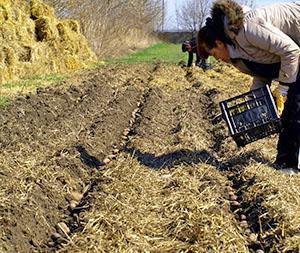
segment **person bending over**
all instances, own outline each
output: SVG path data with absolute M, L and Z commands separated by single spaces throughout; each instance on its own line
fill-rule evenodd
M 193 63 L 194 55 L 195 54 L 196 54 L 196 58 L 195 65 L 200 67 L 204 70 L 208 69 L 209 67 L 205 59 L 201 59 L 197 51 L 197 45 L 196 38 L 192 38 L 192 40 L 188 41 L 190 40 L 184 41 L 184 43 L 182 45 L 182 52 L 188 52 L 188 60 L 187 67 L 191 67 Z
M 274 93 L 278 110 L 278 114 L 281 116 L 282 128 L 279 138 L 277 148 L 277 155 L 275 163 L 276 167 L 288 172 L 298 172 L 300 168 L 300 75 L 299 71 L 300 55 L 300 3 L 289 3 L 275 4 L 252 10 L 237 3 L 231 0 L 219 0 L 213 4 L 211 11 L 211 18 L 206 19 L 206 25 L 198 32 L 198 51 L 200 56 L 205 57 L 211 55 L 218 59 L 230 63 L 242 72 L 249 74 L 254 77 L 251 89 L 262 87 L 264 85 L 270 85 L 273 79 L 280 82 Z M 204 51 L 206 55 L 201 55 Z

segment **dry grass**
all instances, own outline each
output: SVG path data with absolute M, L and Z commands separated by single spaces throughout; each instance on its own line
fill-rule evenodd
M 224 193 L 227 180 L 218 173 L 213 167 L 204 165 L 198 166 L 180 166 L 168 171 L 152 171 L 148 168 L 139 164 L 136 160 L 124 155 L 119 161 L 111 165 L 102 175 L 103 179 L 110 182 L 101 186 L 101 191 L 93 193 L 95 202 L 92 208 L 84 217 L 87 223 L 83 232 L 75 235 L 69 245 L 59 252 L 204 252 L 248 252 L 245 240 L 241 235 L 233 216 L 229 211 L 228 201 L 224 200 Z
M 1 164 L 0 169 L 0 180 L 1 184 L 0 197 L 0 252 L 28 252 L 32 244 L 36 245 L 36 251 L 45 252 L 40 247 L 44 246 L 51 235 L 55 230 L 55 226 L 60 220 L 68 208 L 69 201 L 66 201 L 69 191 L 81 191 L 90 176 L 89 171 L 80 159 L 80 154 L 73 148 L 78 139 L 79 132 L 90 125 L 92 120 L 107 103 L 106 99 L 111 100 L 110 94 L 98 94 L 88 93 L 92 88 L 99 87 L 99 82 L 109 86 L 103 90 L 112 90 L 108 83 L 112 82 L 112 86 L 124 87 L 129 73 L 121 67 L 119 69 L 108 66 L 102 73 L 97 73 L 102 70 L 91 70 L 86 73 L 81 73 L 57 87 L 47 88 L 47 93 L 43 90 L 37 95 L 29 95 L 30 98 L 16 101 L 16 104 L 1 109 L 0 153 Z M 80 97 L 84 89 L 90 96 L 83 101 Z M 132 68 L 130 78 L 134 77 L 140 70 Z M 97 143 L 97 151 L 101 152 L 102 143 Z M 92 146 L 92 140 L 86 140 L 88 148 Z M 89 102 L 89 97 L 94 95 L 98 98 Z M 141 74 L 146 75 L 148 68 L 144 68 Z M 118 76 L 109 73 L 120 70 Z
M 20 241 L 23 239 L 22 235 L 19 231 L 25 231 L 26 235 L 37 245 L 42 245 L 45 241 L 45 233 L 49 236 L 54 230 L 53 224 L 57 223 L 61 214 L 61 210 L 67 210 L 67 205 L 65 198 L 68 193 L 73 190 L 78 190 L 83 187 L 88 175 L 76 161 L 76 157 L 67 157 L 72 164 L 72 170 L 62 170 L 59 164 L 49 161 L 49 155 L 48 150 L 53 146 L 57 148 L 65 148 L 56 141 L 51 140 L 46 144 L 31 141 L 30 144 L 35 149 L 30 149 L 28 144 L 20 143 L 17 148 L 19 152 L 12 152 L 9 148 L 7 151 L 2 149 L 0 157 L 1 161 L 1 186 L 0 197 L 1 199 L 0 208 L 3 212 L 0 218 L 0 229 L 3 233 L 0 233 L 0 252 L 25 252 L 24 244 L 15 239 L 19 237 Z M 65 142 L 67 146 L 69 136 L 60 139 Z M 80 171 L 80 177 L 74 175 L 74 171 Z M 7 239 L 10 234 L 11 241 Z M 14 229 L 9 231 L 10 227 Z
M 195 151 L 201 151 L 224 162 L 236 158 L 236 164 L 246 164 L 241 170 L 242 178 L 248 180 L 255 178 L 254 184 L 248 187 L 243 194 L 243 201 L 249 204 L 262 203 L 262 209 L 266 215 L 276 220 L 276 227 L 267 231 L 262 231 L 261 235 L 275 234 L 279 241 L 270 252 L 298 252 L 300 243 L 299 229 L 300 219 L 298 209 L 300 203 L 299 176 L 291 177 L 280 174 L 268 165 L 274 159 L 275 151 L 274 137 L 254 143 L 242 149 L 235 148 L 233 141 L 220 133 L 223 154 L 214 149 L 215 140 L 212 135 L 222 126 L 212 126 L 206 115 L 210 109 L 206 106 L 247 90 L 251 80 L 228 66 L 219 66 L 214 70 L 204 71 L 194 68 L 187 71 L 177 66 L 161 65 L 156 68 L 150 79 L 144 77 L 149 74 L 149 67 L 133 65 L 129 68 L 125 67 L 104 66 L 106 73 L 95 79 L 113 87 L 146 86 L 153 88 L 152 102 L 149 100 L 143 111 L 144 116 L 131 143 L 138 151 L 152 154 L 153 161 L 164 155 L 169 155 L 175 162 L 172 166 L 154 169 L 132 154 L 121 152 L 117 159 L 96 174 L 95 179 L 100 182 L 88 196 L 92 200 L 90 209 L 79 215 L 83 222 L 83 231 L 73 234 L 70 242 L 57 252 L 212 252 L 228 253 L 237 252 L 251 252 L 248 247 L 248 240 L 229 206 L 227 186 L 232 185 L 234 181 L 228 180 L 226 172 L 222 172 L 210 161 L 202 159 L 191 164 Z M 27 220 L 30 213 L 40 225 L 41 231 L 31 231 L 29 225 L 25 229 L 31 238 L 40 238 L 33 232 L 44 233 L 45 228 L 52 232 L 47 211 L 51 209 L 54 214 L 57 207 L 67 209 L 68 204 L 65 198 L 68 192 L 72 190 L 80 191 L 89 177 L 86 171 L 79 177 L 74 177 L 72 169 L 82 170 L 78 152 L 72 153 L 68 148 L 78 140 L 78 133 L 81 128 L 80 123 L 71 118 L 65 120 L 61 128 L 69 133 L 62 137 L 53 129 L 53 139 L 34 141 L 30 134 L 26 135 L 28 145 L 23 142 L 13 147 L 13 152 L 3 151 L 0 156 L 2 160 L 0 180 L 2 184 L 0 195 L 1 200 L 0 209 L 9 208 L 19 214 L 12 216 Z M 57 160 L 48 150 L 66 150 L 60 154 L 71 164 L 70 171 L 62 170 Z M 252 156 L 249 165 L 242 155 L 256 150 L 268 163 L 256 161 Z M 11 216 L 0 217 L 1 224 L 12 226 L 21 222 L 17 219 L 12 221 Z M 215 88 L 219 91 L 215 101 L 211 101 L 202 93 Z M 47 197 L 49 205 L 40 206 L 39 198 L 36 194 L 37 190 L 42 191 Z M 84 141 L 97 147 L 97 140 L 102 136 L 98 132 L 98 136 L 88 135 Z M 90 120 L 98 114 L 97 106 L 86 115 L 80 116 Z M 188 150 L 180 161 L 173 153 L 179 150 Z M 43 136 L 44 128 L 37 130 L 37 136 Z M 3 231 L 0 235 L 4 242 L 7 236 Z M 5 253 L 7 245 L 0 245 L 0 249 Z M 172 131 L 180 123 L 180 131 Z M 57 217 L 52 218 L 55 222 L 59 221 Z M 87 120 L 87 127 L 91 123 Z M 75 81 L 71 84 L 77 85 Z M 65 168 L 69 167 L 64 163 Z
M 245 170 L 241 175 L 249 180 L 255 178 L 254 184 L 245 191 L 244 201 L 253 205 L 262 201 L 261 211 L 265 210 L 261 218 L 269 217 L 269 223 L 273 218 L 276 222 L 276 227 L 267 231 L 261 230 L 262 237 L 273 236 L 279 240 L 269 252 L 298 252 L 300 249 L 300 218 L 299 214 L 300 196 L 300 175 L 291 177 L 275 170 L 271 165 L 275 158 L 276 154 L 276 148 L 277 136 L 274 136 L 255 142 L 242 149 L 236 149 L 233 155 L 229 148 L 225 148 L 230 152 L 222 158 L 238 157 L 245 153 L 254 151 L 268 163 L 255 159 L 258 157 L 252 157 L 249 165 L 246 165 Z M 239 73 L 231 67 L 224 65 L 220 65 L 215 69 L 209 70 L 206 76 L 201 76 L 205 83 L 203 87 L 210 88 L 215 87 L 220 93 L 217 99 L 222 100 L 247 91 L 251 84 L 251 78 L 245 75 Z M 240 164 L 245 164 L 246 161 L 241 159 Z M 231 139 L 227 139 L 227 141 L 234 145 Z M 193 77 L 197 77 L 198 74 L 193 73 Z
M 181 150 L 186 150 L 188 155 L 174 163 L 169 169 L 155 170 L 127 154 L 123 154 L 102 173 L 98 176 L 104 183 L 100 184 L 98 191 L 90 193 L 94 201 L 90 210 L 84 214 L 83 219 L 86 224 L 83 231 L 74 235 L 70 243 L 58 252 L 204 252 L 249 252 L 243 232 L 229 207 L 226 186 L 232 184 L 214 166 L 208 165 L 203 161 L 197 161 L 198 165 L 187 165 L 197 156 L 196 151 L 202 151 L 208 154 L 211 149 L 212 141 L 207 129 L 209 125 L 205 118 L 205 108 L 209 101 L 201 94 L 201 90 L 190 91 L 192 83 L 185 76 L 187 71 L 175 66 L 161 65 L 156 68 L 149 85 L 154 88 L 152 97 L 154 101 L 149 100 L 144 110 L 147 120 L 142 121 L 137 133 L 131 144 L 140 152 L 154 155 L 154 160 L 164 155 Z M 178 135 L 169 133 L 179 122 L 181 127 Z M 194 74 L 198 74 L 198 69 L 194 69 Z
M 276 220 L 277 226 L 269 233 L 275 233 L 281 238 L 279 244 L 275 244 L 275 245 L 271 252 L 297 252 L 300 248 L 300 226 L 299 228 L 300 220 L 299 208 L 300 202 L 300 174 L 292 177 L 282 174 L 267 166 L 256 164 L 252 164 L 247 167 L 245 172 L 248 177 L 255 177 L 256 182 L 247 192 L 246 196 L 247 200 L 255 203 L 261 198 L 263 198 L 262 207 L 268 211 L 262 215 L 271 217 Z
M 157 43 L 157 40 L 153 34 L 155 28 L 159 22 L 158 18 L 161 18 L 161 5 L 159 1 L 145 0 L 142 2 L 137 0 L 125 1 L 111 0 L 107 2 L 103 1 L 91 1 L 80 4 L 71 0 L 44 0 L 53 6 L 60 17 L 66 17 L 78 20 L 82 26 L 85 35 L 88 40 L 90 45 L 99 58 L 103 59 L 120 56 L 140 48 L 144 48 L 152 44 Z
M 157 68 L 152 79 L 149 84 L 151 86 L 162 88 L 163 90 L 170 91 L 182 90 L 187 88 L 191 86 L 189 82 L 186 80 L 185 75 L 185 70 L 179 67 L 172 65 L 168 65 L 160 64 L 155 68 Z
M 203 86 L 203 88 L 208 90 L 211 89 L 216 89 L 221 94 L 224 99 L 228 98 L 249 90 L 251 83 L 252 78 L 249 76 L 239 72 L 232 66 L 224 63 L 219 62 L 215 62 L 213 68 L 205 72 L 198 68 L 194 68 L 189 71 L 191 75 L 187 75 L 188 79 L 193 85 L 198 83 Z
M 61 75 L 55 74 L 57 75 L 46 75 L 42 76 L 32 77 L 28 79 L 24 79 L 16 82 L 8 82 L 1 85 L 0 86 L 0 97 L 9 98 L 7 99 L 12 100 L 17 96 L 19 96 L 24 94 L 35 93 L 36 89 L 39 87 L 44 87 L 53 85 L 58 82 L 61 81 L 65 80 L 69 77 L 66 75 Z

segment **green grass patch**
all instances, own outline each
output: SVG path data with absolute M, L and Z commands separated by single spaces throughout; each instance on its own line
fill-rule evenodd
M 183 53 L 181 49 L 181 44 L 163 43 L 159 43 L 142 50 L 135 53 L 120 57 L 121 58 L 116 58 L 108 60 L 104 63 L 121 63 L 128 64 L 141 63 L 145 63 L 152 64 L 159 61 L 166 63 L 171 63 L 176 64 L 184 60 L 187 64 L 188 58 L 188 53 Z M 209 57 L 208 62 L 213 64 L 216 60 L 213 57 Z M 195 62 L 196 58 L 195 54 L 193 61 Z M 104 64 L 101 61 L 99 65 Z
M 68 76 L 60 75 L 45 75 L 41 76 L 34 76 L 17 82 L 13 82 L 3 83 L 5 84 L 1 85 L 1 89 L 14 89 L 19 88 L 23 89 L 30 88 L 35 88 L 44 86 L 50 83 L 61 81 L 66 79 L 67 77 Z
M 161 43 L 154 45 L 147 48 L 138 52 L 118 58 L 116 58 L 106 61 L 106 63 L 123 63 L 127 64 L 138 63 L 154 63 L 158 61 L 160 61 L 168 63 L 177 63 L 182 60 L 187 61 L 187 53 L 183 53 L 181 50 L 181 45 L 179 44 L 164 43 Z
M 0 85 L 0 106 L 5 106 L 9 104 L 12 98 L 16 96 L 16 95 L 25 94 L 35 91 L 35 88 L 48 86 L 54 83 L 65 80 L 69 77 L 66 75 L 52 74 L 54 75 L 49 75 L 35 76 L 24 79 L 17 82 L 10 82 Z
M 10 102 L 10 98 L 6 96 L 0 96 L 0 107 L 2 107 L 7 106 Z

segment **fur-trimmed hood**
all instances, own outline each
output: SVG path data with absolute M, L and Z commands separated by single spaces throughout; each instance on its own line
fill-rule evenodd
M 300 10 L 300 3 L 282 3 L 274 4 L 252 10 L 246 11 L 243 7 L 232 0 L 217 0 L 214 4 L 211 11 L 212 17 L 212 25 L 216 26 L 217 32 L 224 33 L 232 40 L 234 47 L 228 46 L 231 59 L 242 59 L 264 64 L 271 64 L 281 62 L 278 80 L 283 83 L 292 83 L 296 81 L 297 75 L 299 70 L 300 56 L 300 28 L 299 24 Z
M 239 31 L 242 27 L 244 22 L 245 14 L 243 14 L 249 10 L 249 8 L 243 6 L 232 0 L 219 0 L 215 2 L 214 3 L 211 10 L 211 16 L 216 25 L 220 27 L 218 28 L 224 29 L 225 33 L 231 38 L 235 37 L 235 35 L 237 35 Z

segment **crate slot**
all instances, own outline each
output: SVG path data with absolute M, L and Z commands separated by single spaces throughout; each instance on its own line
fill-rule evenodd
M 243 146 L 256 140 L 264 138 L 272 134 L 280 132 L 280 120 L 278 116 L 276 106 L 269 87 L 265 85 L 265 87 L 254 90 L 237 96 L 221 102 L 220 105 L 223 117 L 227 123 L 231 135 L 236 142 L 238 146 Z

